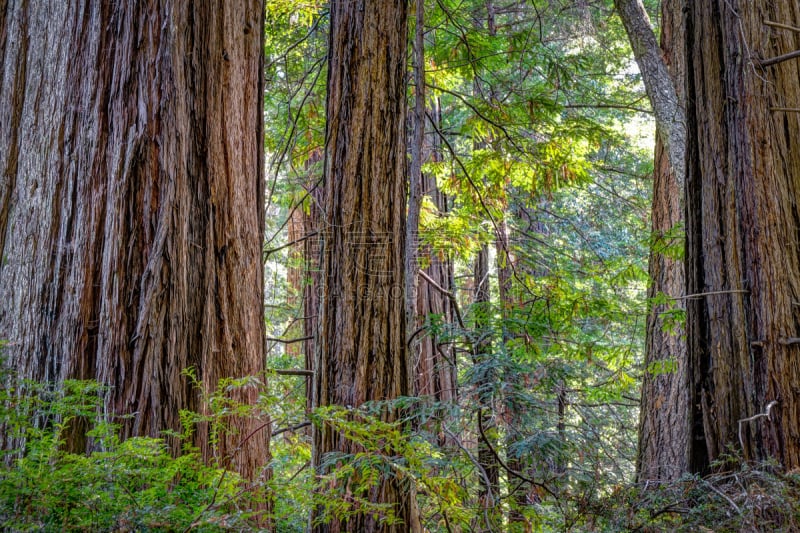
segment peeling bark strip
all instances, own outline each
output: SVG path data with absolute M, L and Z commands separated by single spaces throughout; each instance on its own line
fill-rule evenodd
M 5 353 L 24 377 L 58 382 L 67 378 L 94 378 L 111 387 L 105 407 L 122 424 L 122 436 L 158 435 L 164 429 L 180 430 L 179 410 L 199 408 L 197 394 L 180 372 L 192 365 L 207 388 L 214 387 L 222 376 L 254 375 L 263 370 L 264 340 L 261 250 L 263 219 L 261 83 L 263 2 L 256 0 L 211 3 L 162 0 L 154 5 L 142 2 L 10 2 L 0 15 L 0 38 L 4 43 L 0 76 L 0 267 L 0 337 L 13 343 Z M 254 474 L 267 458 L 267 435 L 254 435 L 233 458 L 235 469 L 247 476 Z M 259 421 L 233 421 L 240 434 L 222 440 L 221 453 L 226 456 Z M 207 433 L 199 431 L 195 441 L 207 457 L 211 454 Z
M 672 171 L 682 194 L 685 180 L 686 126 L 685 111 L 673 79 L 663 58 L 642 0 L 613 0 L 628 35 L 656 120 L 660 138 L 664 145 Z M 670 7 L 676 11 L 676 22 L 681 20 L 678 2 L 674 2 Z
M 737 446 L 742 440 L 745 458 L 775 457 L 786 469 L 800 468 L 800 392 L 800 345 L 780 341 L 800 336 L 800 244 L 798 240 L 800 184 L 800 115 L 770 112 L 770 107 L 800 107 L 800 62 L 788 61 L 763 69 L 758 59 L 776 57 L 800 48 L 800 36 L 796 32 L 764 25 L 764 21 L 776 21 L 794 27 L 800 26 L 800 3 L 759 0 L 709 0 L 687 3 L 688 110 L 689 140 L 687 183 L 687 294 L 716 293 L 687 301 L 687 329 L 693 433 L 689 442 L 693 471 L 704 471 L 730 444 Z M 740 438 L 739 423 L 767 410 L 772 401 L 778 401 L 767 416 L 743 425 Z
M 314 396 L 316 406 L 338 405 L 358 407 L 367 400 L 387 400 L 411 393 L 411 368 L 406 347 L 404 284 L 406 143 L 405 139 L 407 15 L 406 1 L 333 0 L 330 5 L 331 28 L 330 32 L 325 165 L 325 217 L 323 263 L 323 286 Z M 410 531 L 418 528 L 413 519 L 413 496 L 405 482 L 390 476 L 364 497 L 374 502 L 391 504 L 403 524 L 391 526 L 379 525 L 373 512 L 314 526 L 314 531 Z M 324 455 L 329 452 L 354 453 L 359 447 L 328 427 L 314 429 L 314 465 L 319 469 Z M 386 412 L 388 420 L 396 415 Z

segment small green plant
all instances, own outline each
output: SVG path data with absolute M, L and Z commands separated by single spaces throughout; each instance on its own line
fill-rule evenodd
M 173 456 L 163 438 L 138 437 L 122 440 L 117 437 L 117 427 L 99 414 L 105 388 L 94 382 L 69 380 L 57 386 L 18 379 L 14 372 L 3 365 L 0 377 L 0 425 L 7 440 L 5 459 L 0 465 L 0 523 L 4 529 L 24 531 L 180 530 L 198 528 L 210 531 L 247 526 L 254 512 L 240 505 L 246 486 L 236 474 L 204 465 L 197 453 L 187 448 L 179 457 Z M 67 429 L 78 419 L 93 421 L 86 435 L 91 453 L 71 453 L 65 449 Z

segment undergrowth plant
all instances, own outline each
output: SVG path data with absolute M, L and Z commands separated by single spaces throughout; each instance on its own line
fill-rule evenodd
M 57 386 L 19 379 L 13 371 L 3 366 L 0 382 L 0 426 L 7 445 L 0 467 L 0 524 L 4 530 L 25 531 L 200 530 L 244 529 L 252 523 L 255 508 L 244 483 L 236 474 L 224 470 L 217 465 L 206 466 L 196 451 L 186 444 L 181 456 L 173 456 L 164 438 L 135 437 L 123 440 L 118 439 L 117 426 L 101 413 L 105 388 L 92 381 L 67 380 Z M 89 453 L 73 453 L 65 450 L 65 431 L 78 418 L 89 422 Z
M 223 381 L 210 393 L 202 395 L 203 414 L 183 412 L 184 431 L 161 438 L 138 437 L 120 440 L 116 425 L 102 413 L 104 388 L 95 382 L 70 380 L 55 385 L 19 379 L 13 371 L 3 366 L 0 372 L 0 428 L 5 447 L 0 465 L 0 529 L 16 531 L 251 531 L 306 532 L 311 508 L 318 508 L 318 523 L 367 513 L 388 526 L 397 520 L 394 509 L 370 502 L 370 493 L 389 477 L 416 494 L 421 522 L 426 532 L 485 531 L 485 510 L 477 499 L 480 472 L 470 435 L 438 419 L 445 410 L 450 421 L 470 416 L 424 398 L 402 398 L 388 402 L 370 402 L 357 408 L 327 407 L 312 410 L 309 422 L 291 423 L 283 429 L 261 428 L 272 433 L 272 457 L 266 474 L 253 483 L 226 469 L 228 458 L 213 455 L 209 465 L 190 444 L 191 433 L 198 423 L 208 424 L 209 431 L 221 437 L 231 416 L 256 416 L 277 408 L 283 398 L 264 392 L 257 405 L 244 405 L 233 399 L 235 389 L 264 383 L 255 377 Z M 746 462 L 733 450 L 713 466 L 715 473 L 704 477 L 692 475 L 673 483 L 639 485 L 605 478 L 600 470 L 592 487 L 571 475 L 531 488 L 535 500 L 522 511 L 532 531 L 794 531 L 800 529 L 800 476 L 795 472 L 783 472 L 777 464 Z M 353 453 L 326 455 L 316 471 L 312 466 L 308 423 L 331 428 L 355 444 Z M 87 453 L 71 453 L 66 446 L 71 425 L 78 420 L 89 426 Z M 183 453 L 175 457 L 166 438 L 180 438 Z M 513 503 L 502 491 L 499 501 L 507 517 Z M 507 531 L 521 530 L 522 524 L 502 524 Z M 518 479 L 504 469 L 506 483 Z M 385 415 L 390 411 L 396 414 L 390 422 Z

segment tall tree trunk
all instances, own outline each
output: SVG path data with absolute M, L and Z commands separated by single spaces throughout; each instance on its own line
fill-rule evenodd
M 495 419 L 494 387 L 497 377 L 494 366 L 492 348 L 490 280 L 489 275 L 489 245 L 483 244 L 478 251 L 474 264 L 474 285 L 473 306 L 475 319 L 474 324 L 476 338 L 473 344 L 473 362 L 476 372 L 475 383 L 478 406 L 476 415 L 478 430 L 477 457 L 481 473 L 479 494 L 480 504 L 484 508 L 483 519 L 488 530 L 497 530 L 500 526 L 499 482 L 500 478 L 499 465 L 495 454 L 498 449 L 498 443 Z M 475 14 L 474 25 L 478 31 L 486 31 L 491 38 L 496 32 L 493 0 L 485 0 L 485 11 L 478 9 Z M 476 76 L 473 81 L 473 96 L 491 99 L 491 95 L 485 96 L 482 80 Z M 475 137 L 473 143 L 473 151 L 485 149 L 489 143 L 485 138 Z
M 498 222 L 496 232 L 496 260 L 498 284 L 498 298 L 500 306 L 502 325 L 502 341 L 504 350 L 508 355 L 509 343 L 514 337 L 509 324 L 515 304 L 512 298 L 513 266 L 514 257 L 511 253 L 507 220 L 503 219 Z M 505 402 L 504 408 L 509 426 L 506 431 L 506 454 L 508 467 L 515 472 L 524 472 L 529 463 L 525 458 L 511 452 L 520 439 L 524 425 L 523 416 L 525 407 L 518 400 L 517 395 L 523 386 L 521 376 L 515 371 L 505 375 L 506 388 L 512 392 Z M 522 513 L 523 508 L 528 504 L 527 498 L 530 487 L 525 483 L 520 483 L 509 475 L 508 490 L 511 507 L 508 517 L 510 528 L 515 531 L 522 527 L 528 530 L 531 526 Z
M 303 243 L 303 251 L 305 267 L 305 280 L 303 290 L 303 307 L 304 311 L 303 324 L 305 367 L 307 371 L 314 371 L 314 362 L 319 331 L 320 296 L 322 288 L 322 262 L 321 253 L 324 195 L 324 184 L 317 173 L 312 173 L 307 181 L 308 209 L 303 209 L 303 222 L 306 239 Z M 306 380 L 306 406 L 309 411 L 313 408 L 313 381 L 309 376 Z M 317 150 L 311 155 L 307 164 L 309 171 L 317 166 L 322 159 L 322 150 Z
M 689 437 L 689 405 L 686 346 L 683 323 L 672 313 L 685 311 L 685 300 L 680 299 L 686 289 L 682 251 L 684 239 L 683 186 L 685 170 L 685 151 L 672 150 L 673 163 L 667 149 L 669 136 L 685 139 L 683 118 L 670 121 L 657 120 L 657 128 L 652 209 L 652 236 L 649 267 L 651 282 L 648 292 L 648 300 L 665 296 L 679 299 L 650 307 L 647 319 L 644 377 L 641 396 L 637 474 L 639 480 L 675 480 L 688 471 L 689 463 L 686 443 Z M 667 0 L 662 3 L 661 51 L 657 56 L 655 52 L 639 54 L 664 63 L 669 79 L 660 80 L 661 90 L 651 77 L 644 80 L 650 87 L 648 94 L 669 91 L 668 82 L 676 88 L 674 97 L 682 117 L 685 103 L 684 84 L 686 70 L 684 45 L 685 33 L 682 10 L 685 0 Z M 652 101 L 653 107 L 663 106 L 659 116 L 670 116 L 673 96 L 665 99 Z M 639 14 L 639 24 L 629 22 L 628 26 L 649 32 L 649 24 L 642 24 L 643 9 L 633 11 Z M 638 40 L 653 47 L 656 40 L 642 37 Z M 650 71 L 659 72 L 660 68 L 650 66 Z M 673 165 L 680 165 L 677 172 L 673 172 Z M 669 133 L 678 128 L 681 133 Z
M 410 118 L 413 134 L 411 142 L 411 159 L 408 179 L 409 185 L 406 236 L 405 271 L 406 295 L 406 315 L 409 333 L 414 334 L 419 326 L 416 311 L 419 270 L 418 258 L 419 246 L 418 238 L 422 197 L 422 181 L 423 149 L 425 134 L 426 111 L 425 96 L 424 33 L 424 0 L 415 0 L 415 26 L 413 47 L 414 110 Z M 418 343 L 411 339 L 412 352 L 417 351 Z M 416 359 L 412 353 L 412 360 Z
M 404 267 L 406 187 L 405 96 L 407 2 L 377 2 L 334 0 L 330 5 L 331 27 L 330 33 L 325 172 L 326 229 L 324 233 L 322 309 L 314 395 L 316 406 L 340 405 L 357 407 L 369 400 L 389 400 L 411 393 L 411 367 L 406 348 Z M 389 504 L 403 523 L 394 526 L 379 522 L 374 513 L 361 513 L 314 527 L 314 531 L 407 531 L 416 529 L 413 498 L 408 479 L 402 480 L 390 474 L 382 477 L 377 488 L 361 495 L 373 502 Z M 357 453 L 359 446 L 328 426 L 315 428 L 313 462 L 319 471 L 324 455 L 330 452 Z M 387 409 L 383 418 L 394 421 L 396 413 Z
M 24 377 L 57 382 L 69 378 L 95 378 L 110 387 L 105 408 L 121 426 L 122 436 L 159 434 L 164 429 L 180 430 L 180 410 L 200 408 L 197 394 L 180 372 L 191 366 L 209 390 L 224 376 L 256 375 L 263 370 L 265 348 L 261 249 L 263 236 L 262 55 L 263 2 L 254 0 L 220 4 L 161 1 L 155 7 L 140 3 L 10 2 L 0 17 L 3 67 L 0 76 L 0 222 L 0 336 L 12 342 L 6 353 Z M 254 475 L 267 458 L 268 440 L 264 431 L 244 440 L 258 420 L 233 420 L 237 434 L 223 438 L 220 451 L 243 475 Z M 212 453 L 208 432 L 198 431 L 194 439 L 207 458 Z M 244 391 L 242 400 L 256 400 L 256 389 Z
M 492 531 L 499 527 L 499 465 L 495 454 L 498 449 L 498 442 L 494 417 L 494 385 L 497 378 L 492 358 L 492 332 L 489 319 L 491 303 L 490 296 L 489 261 L 488 245 L 483 244 L 478 252 L 474 265 L 474 305 L 476 342 L 473 347 L 474 364 L 477 372 L 475 385 L 477 389 L 478 407 L 476 415 L 479 432 L 478 447 L 478 462 L 481 469 L 479 497 L 485 511 L 484 516 L 487 528 Z
M 800 218 L 796 201 L 800 194 L 800 77 L 800 63 L 795 59 L 770 64 L 762 61 L 800 49 L 800 33 L 766 25 L 767 20 L 800 27 L 800 8 L 796 2 L 710 0 L 688 3 L 687 24 L 689 159 L 687 178 L 687 292 L 687 327 L 693 432 L 689 443 L 692 470 L 703 471 L 730 445 L 744 447 L 745 458 L 773 457 L 789 470 L 800 466 L 800 402 L 797 386 L 800 381 L 800 342 L 800 246 L 797 235 Z
M 458 397 L 458 390 L 456 370 L 456 355 L 450 343 L 443 345 L 435 335 L 423 335 L 418 344 L 418 356 L 415 362 L 415 395 L 428 396 L 441 403 L 453 401 Z M 452 261 L 447 256 L 441 256 L 426 246 L 419 254 L 426 256 L 428 264 L 423 270 L 425 277 L 420 283 L 417 291 L 416 314 L 423 318 L 435 315 L 439 317 L 443 326 L 452 325 L 455 319 L 454 305 L 447 293 L 454 294 L 454 274 Z M 422 195 L 430 197 L 439 214 L 446 214 L 449 210 L 448 197 L 438 188 L 435 175 L 422 174 Z M 432 135 L 432 140 L 429 145 L 432 161 L 441 161 L 441 147 L 438 135 Z M 433 99 L 433 108 L 430 113 L 438 128 L 441 118 L 441 112 L 438 99 Z M 448 439 L 440 433 L 440 443 L 444 444 Z
M 670 51 L 662 50 L 658 45 L 642 0 L 613 0 L 625 28 L 644 82 L 645 88 L 653 109 L 662 142 L 675 179 L 682 190 L 684 184 L 686 144 L 685 112 L 683 102 L 674 80 L 682 63 L 683 51 L 681 47 L 671 47 Z M 682 35 L 681 10 L 685 0 L 665 0 L 662 10 L 668 12 L 669 20 L 664 21 L 664 27 L 667 32 L 678 32 Z M 668 66 L 662 52 L 673 53 L 672 58 L 677 61 Z M 666 39 L 671 39 L 670 33 Z

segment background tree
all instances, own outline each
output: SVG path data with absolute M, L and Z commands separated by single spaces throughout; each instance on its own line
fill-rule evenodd
M 641 398 L 637 472 L 638 479 L 667 481 L 679 479 L 689 468 L 688 452 L 685 443 L 689 437 L 688 361 L 683 323 L 685 317 L 684 232 L 684 196 L 686 159 L 685 86 L 686 64 L 684 44 L 685 32 L 682 0 L 667 0 L 661 3 L 661 43 L 659 48 L 642 0 L 616 0 L 615 5 L 627 31 L 656 120 L 656 143 L 652 202 L 648 300 L 649 304 Z
M 212 390 L 224 376 L 257 376 L 264 368 L 263 286 L 261 248 L 263 232 L 262 59 L 263 1 L 246 1 L 213 5 L 163 1 L 154 9 L 143 4 L 7 3 L 0 14 L 3 74 L 0 78 L 0 267 L 0 337 L 11 341 L 5 355 L 25 378 L 58 382 L 68 378 L 95 379 L 110 387 L 104 406 L 125 437 L 181 430 L 181 409 L 201 410 L 198 393 L 180 373 L 193 366 L 204 387 Z M 268 456 L 268 438 L 262 431 L 243 439 L 260 424 L 255 418 L 230 422 L 236 433 L 223 437 L 219 450 L 241 474 L 254 475 Z M 193 438 L 207 458 L 213 453 L 208 432 L 201 427 Z M 83 445 L 79 427 L 68 442 L 73 449 Z M 249 386 L 241 399 L 254 401 L 258 390 Z
M 405 138 L 407 11 L 406 2 L 356 2 L 341 0 L 330 3 L 331 26 L 328 56 L 327 116 L 324 169 L 325 189 L 325 216 L 323 234 L 323 283 L 319 343 L 315 367 L 314 406 L 359 406 L 369 401 L 394 399 L 411 393 L 411 365 L 406 347 L 404 270 L 406 187 L 406 142 Z M 356 504 L 353 514 L 347 518 L 333 517 L 329 523 L 313 525 L 316 531 L 406 531 L 418 529 L 412 487 L 388 470 L 372 485 L 361 490 L 353 487 L 357 498 L 365 504 L 389 504 L 378 512 Z M 314 430 L 314 465 L 322 475 L 332 467 L 330 453 L 347 454 L 352 458 L 361 448 L 344 434 L 325 424 Z M 387 406 L 382 418 L 392 422 L 397 415 Z M 387 521 L 387 511 L 398 521 Z

